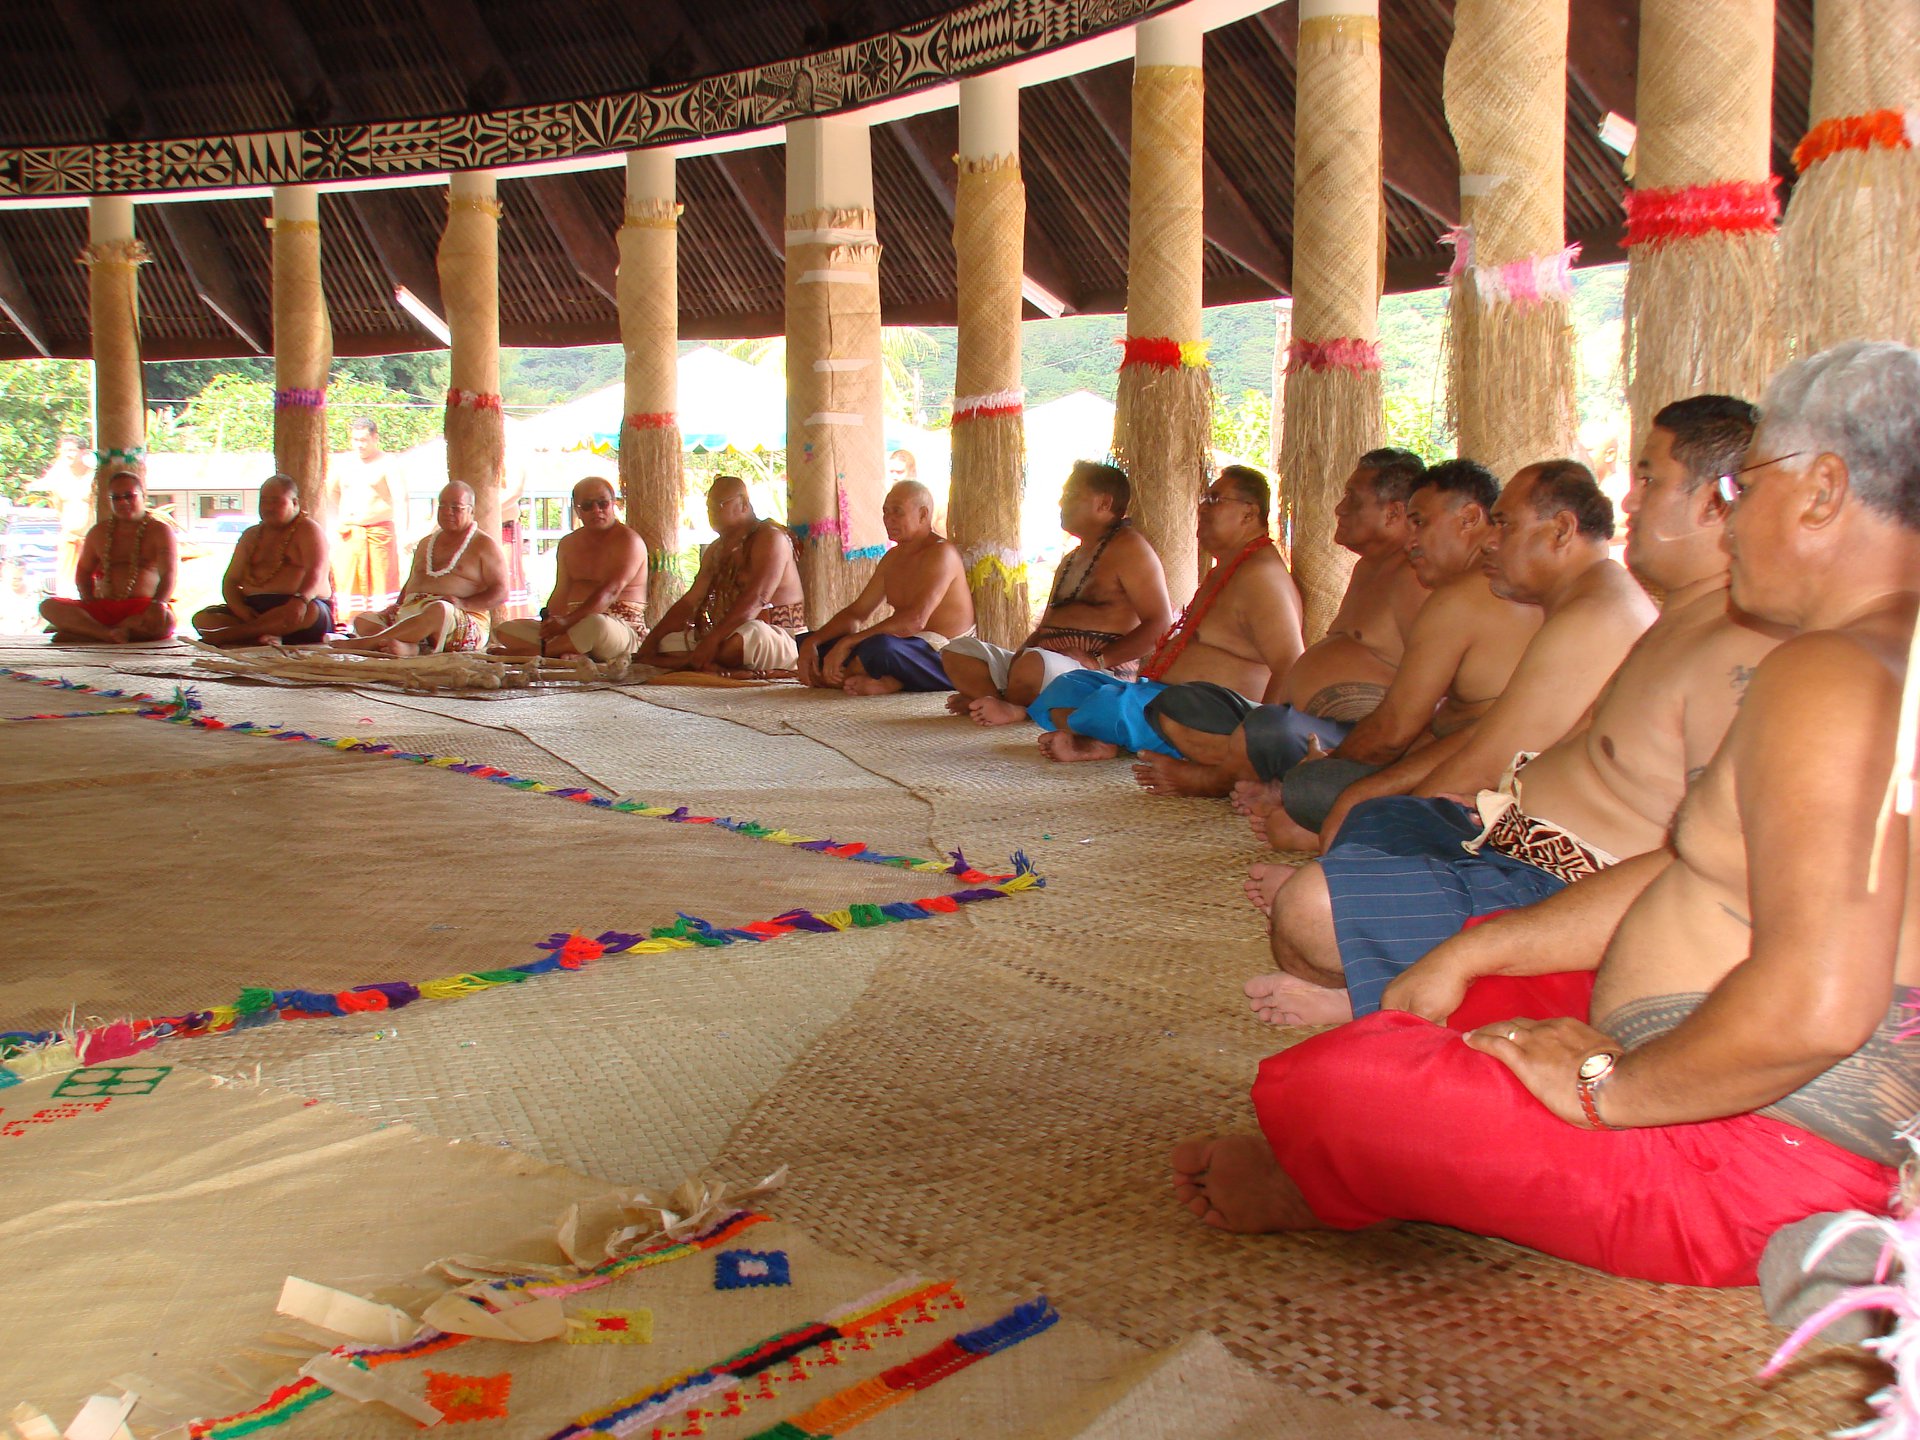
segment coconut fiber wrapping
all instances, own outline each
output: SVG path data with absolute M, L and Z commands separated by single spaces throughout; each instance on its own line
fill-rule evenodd
M 332 337 L 322 278 L 319 222 L 281 220 L 272 222 L 272 286 L 276 389 L 325 393 L 332 360 Z M 277 405 L 274 418 L 275 468 L 295 481 L 302 511 L 325 522 L 328 446 L 325 405 Z
M 1907 144 L 1833 149 L 1822 159 L 1805 147 L 1795 155 L 1800 174 L 1782 228 L 1784 325 L 1803 355 L 1852 338 L 1889 338 L 1920 345 L 1920 149 L 1911 144 L 1915 111 L 1920 109 L 1920 5 L 1907 0 L 1884 5 L 1867 0 L 1817 0 L 1810 142 L 1818 136 L 1823 123 L 1887 112 L 1904 112 Z M 1890 134 L 1901 127 L 1897 114 L 1883 126 Z
M 653 624 L 685 589 L 686 579 L 669 561 L 677 550 L 685 495 L 681 435 L 677 422 L 677 204 L 664 200 L 630 201 L 618 238 L 620 260 L 617 287 L 621 336 L 625 354 L 625 416 L 619 447 L 620 478 L 627 521 L 645 539 L 652 563 L 648 593 L 648 619 Z M 630 417 L 676 418 L 636 427 Z
M 952 537 L 968 559 L 978 633 L 992 644 L 1017 647 L 1031 628 L 1030 596 L 1016 560 L 1008 567 L 985 562 L 986 556 L 1017 556 L 1021 549 L 1020 525 L 1025 473 L 1024 417 L 1016 399 L 1021 382 L 1020 327 L 1026 192 L 1016 156 L 960 160 L 954 225 L 959 329 L 955 388 L 957 397 L 1007 396 L 1006 405 L 984 408 L 1009 412 L 957 416 L 951 432 L 953 449 L 949 517 Z
M 1779 256 L 1773 225 L 1716 227 L 1632 244 L 1625 299 L 1625 363 L 1637 454 L 1655 413 L 1672 400 L 1707 391 L 1756 398 L 1784 357 L 1778 324 Z M 1683 196 L 1695 187 L 1724 187 L 1734 182 L 1765 186 L 1770 176 L 1773 0 L 1642 0 L 1635 179 L 1638 190 Z M 1717 76 L 1715 85 L 1700 85 L 1701 74 Z
M 437 266 L 451 339 L 449 381 L 453 394 L 470 398 L 465 405 L 449 399 L 445 427 L 449 479 L 464 482 L 474 490 L 474 516 L 484 533 L 498 536 L 500 497 L 504 482 L 504 416 L 497 404 L 472 404 L 471 397 L 497 398 L 499 386 L 498 204 L 481 196 L 456 193 L 451 196 L 448 219 L 437 252 Z
M 1567 0 L 1460 0 L 1445 70 L 1445 111 L 1459 150 L 1463 180 L 1480 190 L 1472 206 L 1470 257 L 1474 270 L 1493 271 L 1512 263 L 1552 258 L 1563 249 Z M 1480 312 L 1452 335 L 1459 451 L 1488 465 L 1504 479 L 1526 463 L 1571 451 L 1575 437 L 1573 336 L 1565 297 L 1486 303 L 1477 282 L 1454 290 L 1455 302 L 1476 305 Z
M 1377 340 L 1381 195 L 1380 150 L 1380 58 L 1377 21 L 1370 15 L 1319 16 L 1302 22 L 1297 53 L 1295 284 L 1294 331 L 1309 346 L 1340 340 Z M 1281 473 L 1284 508 L 1291 518 L 1293 569 L 1304 599 L 1308 641 L 1323 637 L 1344 596 L 1354 557 L 1333 542 L 1334 512 L 1355 459 L 1381 442 L 1381 394 L 1378 370 L 1294 364 L 1286 381 Z
M 805 237 L 788 243 L 786 276 L 789 518 L 795 534 L 809 622 L 816 627 L 859 594 L 878 561 L 873 557 L 847 559 L 849 554 L 885 546 L 880 510 L 884 492 L 884 435 L 882 426 L 878 268 L 880 247 L 872 238 L 876 216 L 869 210 L 817 210 L 788 218 L 788 228 Z M 820 362 L 862 362 L 816 369 Z
M 1201 335 L 1204 82 L 1198 67 L 1136 66 L 1132 94 L 1132 152 L 1127 335 L 1192 343 Z M 1173 602 L 1182 604 L 1197 588 L 1201 561 L 1194 532 L 1194 511 L 1210 465 L 1211 384 L 1209 372 L 1200 365 L 1168 368 L 1123 365 L 1117 384 L 1114 455 L 1130 474 L 1137 524 L 1162 557 Z
M 113 474 L 130 471 L 145 477 L 144 459 L 125 459 L 125 452 L 144 453 L 144 386 L 140 360 L 137 267 L 152 258 L 142 242 L 132 239 L 92 243 L 82 252 L 81 261 L 89 270 L 89 296 L 94 377 L 95 445 L 104 458 L 95 473 L 94 506 L 96 519 L 108 518 L 105 483 Z

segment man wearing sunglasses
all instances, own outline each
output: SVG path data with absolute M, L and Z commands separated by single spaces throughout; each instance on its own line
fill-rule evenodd
M 352 638 L 332 642 L 334 648 L 361 653 L 402 656 L 436 652 L 469 652 L 485 649 L 493 610 L 507 598 L 505 559 L 499 543 L 474 523 L 472 488 L 455 480 L 440 491 L 436 511 L 437 527 L 418 542 L 399 602 L 385 609 L 354 617 Z
M 614 486 L 604 478 L 588 477 L 573 486 L 572 505 L 580 526 L 561 539 L 556 549 L 556 582 L 541 619 L 508 620 L 498 626 L 496 650 L 515 655 L 541 654 L 560 658 L 581 655 L 602 663 L 623 659 L 636 651 L 647 634 L 645 615 L 648 580 L 648 552 L 643 538 L 618 517 Z
M 1902 695 L 1920 600 L 1920 351 L 1891 342 L 1848 342 L 1791 366 L 1772 382 L 1745 466 L 1731 473 L 1738 499 L 1728 526 L 1733 604 L 1794 633 L 1759 662 L 1725 738 L 1678 808 L 1670 842 L 1448 941 L 1477 980 L 1444 1025 L 1387 1010 L 1315 1037 L 1264 1062 L 1252 1096 L 1262 1134 L 1186 1141 L 1172 1155 L 1178 1196 L 1202 1220 L 1228 1229 L 1361 1228 L 1393 1219 L 1425 1221 L 1503 1238 L 1618 1274 L 1674 1284 L 1752 1285 L 1769 1236 L 1817 1212 L 1887 1209 L 1907 1147 L 1898 1135 L 1920 1107 L 1914 1012 L 1920 1005 L 1920 925 L 1913 924 L 1915 861 L 1910 795 Z

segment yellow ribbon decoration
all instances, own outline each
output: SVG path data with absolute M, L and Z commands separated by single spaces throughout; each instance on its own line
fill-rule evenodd
M 1019 585 L 1026 583 L 1028 576 L 1028 567 L 1024 561 L 1010 567 L 996 555 L 986 554 L 977 559 L 967 571 L 966 577 L 970 587 L 980 587 L 990 575 L 997 575 L 1004 589 L 1010 593 Z

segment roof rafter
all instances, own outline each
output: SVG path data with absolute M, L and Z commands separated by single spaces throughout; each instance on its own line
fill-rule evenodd
M 1568 45 L 1569 80 L 1584 92 L 1602 115 L 1610 111 L 1632 120 L 1636 107 L 1639 0 L 1618 0 L 1611 4 L 1576 3 L 1571 6 Z
M 755 230 L 773 258 L 784 267 L 786 216 L 784 174 L 774 175 L 772 154 L 764 148 L 718 154 L 714 157 L 722 179 L 746 212 Z
M 332 80 L 320 58 L 308 30 L 289 0 L 246 0 L 238 9 L 277 73 L 293 103 L 292 118 L 301 128 L 316 128 L 329 122 L 337 102 Z
M 396 192 L 370 190 L 347 192 L 340 197 L 362 229 L 391 287 L 407 289 L 434 314 L 444 317 L 445 311 L 435 259 L 419 244 L 403 198 Z
M 4 312 L 28 343 L 40 356 L 49 357 L 53 354 L 49 333 L 41 317 L 40 311 L 20 273 L 4 237 L 0 237 L 0 312 Z
M 94 91 L 104 110 L 106 129 L 110 137 L 119 140 L 139 139 L 151 133 L 152 125 L 133 72 L 112 27 L 95 0 L 50 0 L 51 8 L 79 54 L 86 57 L 85 68 Z
M 590 285 L 617 306 L 618 247 L 608 226 L 596 215 L 573 177 L 563 174 L 527 178 L 525 183 L 577 273 Z
M 418 0 L 420 11 L 464 82 L 464 94 L 469 110 L 484 112 L 520 103 L 523 90 L 511 64 L 502 53 L 473 0 Z
M 247 295 L 226 248 L 200 204 L 184 203 L 151 207 L 179 253 L 198 298 L 259 355 L 272 351 L 272 333 Z
M 1210 153 L 1203 153 L 1203 238 L 1256 276 L 1285 294 L 1291 290 L 1291 256 L 1252 208 L 1241 191 Z M 1073 76 L 1070 83 L 1123 158 L 1131 159 L 1131 85 L 1123 66 L 1109 66 Z

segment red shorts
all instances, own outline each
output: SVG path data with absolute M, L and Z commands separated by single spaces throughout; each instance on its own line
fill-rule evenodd
M 153 602 L 151 597 L 134 597 L 125 599 L 105 599 L 83 600 L 75 602 L 89 617 L 102 624 L 111 627 L 125 622 L 144 613 Z
M 1497 979 L 1477 981 L 1446 1028 L 1402 1012 L 1381 1012 L 1317 1036 L 1263 1062 L 1251 1095 L 1259 1122 L 1280 1163 L 1320 1220 L 1334 1229 L 1357 1229 L 1391 1219 L 1430 1222 L 1501 1238 L 1615 1274 L 1662 1282 L 1718 1286 L 1752 1285 L 1761 1251 L 1775 1230 L 1814 1213 L 1852 1209 L 1886 1213 L 1898 1173 L 1784 1122 L 1752 1115 L 1681 1125 L 1597 1132 L 1565 1123 L 1540 1104 L 1501 1061 L 1465 1046 L 1460 1032 L 1508 1019 L 1588 1018 L 1592 973 Z

